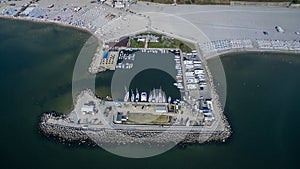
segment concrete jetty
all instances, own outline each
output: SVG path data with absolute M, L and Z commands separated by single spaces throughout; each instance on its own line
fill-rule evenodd
M 163 136 L 157 137 L 153 137 L 162 133 L 154 130 L 141 130 L 119 129 L 120 130 L 104 129 L 94 130 L 88 129 L 84 129 L 81 127 L 76 127 L 61 125 L 54 124 L 48 123 L 49 119 L 53 118 L 53 112 L 52 115 L 48 114 L 44 114 L 41 119 L 39 126 L 40 130 L 46 135 L 59 138 L 63 142 L 67 142 L 84 141 L 89 140 L 93 142 L 96 140 L 98 144 L 99 142 L 106 143 L 126 144 L 133 143 L 135 144 L 150 143 L 154 144 L 161 143 L 173 142 L 178 143 L 203 143 L 203 137 L 205 142 L 216 141 L 225 141 L 231 134 L 231 130 L 228 124 L 223 131 L 208 131 L 204 132 L 194 131 L 176 131 L 164 132 Z M 185 138 L 183 139 L 177 139 L 179 138 Z M 55 117 L 58 118 L 63 118 L 61 117 Z

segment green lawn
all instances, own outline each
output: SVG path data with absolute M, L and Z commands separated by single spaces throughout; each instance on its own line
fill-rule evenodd
M 130 39 L 130 47 L 133 48 L 144 48 L 145 47 L 145 43 L 143 42 L 139 42 L 135 39 Z
M 162 36 L 164 35 L 153 32 L 145 32 L 138 35 L 145 35 L 149 34 L 154 35 L 159 37 L 159 42 L 148 42 L 148 48 L 179 48 L 184 52 L 191 52 L 194 47 L 194 45 L 192 44 L 186 43 L 188 42 L 183 42 L 177 39 L 171 38 L 167 38 Z M 130 47 L 133 48 L 144 48 L 145 44 L 144 42 L 138 42 L 137 39 L 130 38 Z

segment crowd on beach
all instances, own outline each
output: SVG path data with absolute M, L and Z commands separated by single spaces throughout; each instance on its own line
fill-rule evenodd
M 137 13 L 125 8 L 121 9 L 117 9 L 105 4 L 101 1 L 87 2 L 75 0 L 74 2 L 55 2 L 55 4 L 50 0 L 27 0 L 15 1 L 11 2 L 2 0 L 0 2 L 0 16 L 6 16 L 15 17 L 40 21 L 54 22 L 73 26 L 87 30 L 95 35 L 105 41 L 116 40 L 120 37 L 130 34 L 139 33 L 147 30 L 148 20 L 146 16 Z M 300 51 L 300 44 L 299 40 L 262 39 L 224 39 L 222 40 L 216 40 L 201 44 L 200 45 L 201 49 L 205 55 L 205 53 L 244 49 L 275 50 Z
M 16 17 L 26 19 L 30 19 L 36 21 L 41 21 L 54 22 L 77 27 L 85 29 L 93 33 L 98 34 L 105 39 L 109 39 L 114 37 L 120 34 L 128 32 L 134 32 L 141 29 L 145 29 L 146 21 L 145 16 L 143 16 L 125 8 L 115 8 L 108 4 L 109 1 L 98 0 L 89 2 L 76 0 L 73 2 L 65 2 L 46 0 L 24 0 L 16 1 L 16 3 L 11 3 L 2 0 L 0 3 L 0 16 L 12 17 Z M 131 17 L 125 17 L 129 15 Z M 122 28 L 119 26 L 122 25 Z
M 77 1 L 68 3 L 64 2 L 55 2 L 55 4 L 48 0 L 46 1 L 28 1 L 24 0 L 22 4 L 20 1 L 18 5 L 13 5 L 4 1 L 0 3 L 0 15 L 4 16 L 13 17 L 20 17 L 25 19 L 29 19 L 37 21 L 43 21 L 54 22 L 73 26 L 81 28 L 86 29 L 93 33 L 108 22 L 117 17 L 116 11 L 111 10 L 108 6 L 97 3 L 90 3 Z

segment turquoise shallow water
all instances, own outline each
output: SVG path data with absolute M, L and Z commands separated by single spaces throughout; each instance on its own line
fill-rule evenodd
M 71 85 L 72 73 L 76 58 L 85 40 L 89 38 L 89 34 L 73 29 L 60 27 L 55 25 L 38 24 L 29 22 L 0 19 L 0 88 L 1 94 L 0 127 L 1 137 L 0 141 L 1 157 L 1 165 L 5 168 L 112 168 L 171 168 L 175 169 L 192 168 L 214 169 L 223 168 L 227 169 L 256 168 L 267 169 L 298 168 L 298 155 L 300 138 L 299 134 L 300 122 L 299 100 L 300 92 L 300 55 L 288 54 L 260 53 L 251 53 L 231 54 L 222 58 L 227 78 L 228 93 L 225 111 L 234 133 L 226 143 L 213 143 L 189 146 L 185 149 L 175 148 L 161 155 L 144 159 L 131 159 L 119 157 L 109 153 L 100 148 L 96 148 L 85 146 L 70 146 L 51 141 L 39 135 L 37 128 L 39 117 L 42 112 L 56 110 L 60 112 L 66 112 L 72 108 Z M 106 89 L 110 79 L 111 71 L 104 75 L 98 76 L 96 82 L 104 85 L 97 85 L 97 90 Z

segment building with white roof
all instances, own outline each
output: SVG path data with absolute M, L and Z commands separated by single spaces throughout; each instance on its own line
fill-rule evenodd
M 82 106 L 81 110 L 83 113 L 87 113 L 94 112 L 94 105 L 85 105 L 87 104 L 83 105 L 83 108 Z
M 167 111 L 167 106 L 165 105 L 156 105 L 156 113 L 166 113 Z

